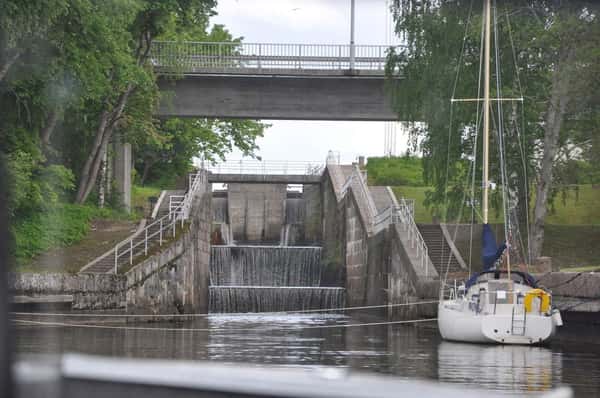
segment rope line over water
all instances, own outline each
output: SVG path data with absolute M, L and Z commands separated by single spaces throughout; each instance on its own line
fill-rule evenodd
M 164 318 L 187 317 L 206 317 L 214 315 L 219 315 L 224 313 L 208 313 L 174 314 L 103 314 L 84 313 L 80 314 L 72 313 L 59 313 L 37 312 L 10 312 L 11 315 L 20 316 L 62 317 L 89 317 L 108 318 L 112 317 L 117 318 Z M 251 314 L 270 315 L 277 314 L 279 315 L 309 313 L 330 312 L 371 309 L 380 308 L 389 308 L 406 306 L 438 303 L 440 300 L 429 300 L 416 302 L 389 304 L 365 306 L 344 307 L 340 308 L 313 309 L 289 311 L 267 312 L 253 313 Z
M 18 320 L 13 319 L 12 321 L 17 324 L 43 326 L 81 328 L 94 329 L 124 330 L 145 331 L 185 332 L 217 332 L 268 331 L 274 329 L 268 329 L 256 328 L 252 329 L 246 328 L 175 328 L 153 327 L 119 326 L 86 324 L 78 324 L 59 322 L 53 322 Z M 296 331 L 308 329 L 320 329 L 343 328 L 387 325 L 402 324 L 411 324 L 437 321 L 437 318 L 426 318 L 424 319 L 397 321 L 373 322 L 368 323 L 348 324 L 316 325 L 312 325 L 293 327 L 286 327 L 276 328 L 277 330 L 290 331 Z

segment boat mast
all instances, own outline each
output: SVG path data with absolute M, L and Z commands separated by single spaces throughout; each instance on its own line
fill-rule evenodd
M 489 174 L 489 135 L 490 99 L 490 49 L 491 11 L 490 0 L 484 0 L 485 27 L 484 72 L 484 104 L 483 127 L 483 196 L 482 201 L 483 223 L 488 225 L 488 215 L 489 211 L 488 206 Z
M 491 37 L 491 0 L 484 0 L 485 27 L 484 72 L 484 104 L 483 127 L 483 209 L 483 223 L 488 225 L 488 221 L 489 208 L 488 204 L 489 188 L 489 136 L 490 114 L 490 67 Z M 508 279 L 511 279 L 510 270 L 510 262 L 507 262 L 507 269 Z

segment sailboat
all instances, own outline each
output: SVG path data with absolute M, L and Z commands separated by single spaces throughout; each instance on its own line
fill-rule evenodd
M 546 343 L 555 333 L 557 327 L 562 325 L 561 313 L 552 307 L 552 297 L 550 292 L 538 286 L 535 279 L 527 273 L 518 271 L 511 271 L 509 253 L 505 243 L 498 247 L 491 227 L 488 222 L 488 196 L 490 187 L 489 172 L 490 89 L 490 60 L 491 0 L 484 0 L 484 23 L 485 27 L 484 42 L 484 51 L 483 146 L 482 251 L 483 271 L 472 275 L 466 283 L 450 290 L 450 299 L 444 299 L 444 292 L 442 288 L 438 311 L 438 325 L 442 337 L 447 340 L 478 343 L 515 344 L 529 345 Z M 499 260 L 506 262 L 506 269 L 500 269 Z

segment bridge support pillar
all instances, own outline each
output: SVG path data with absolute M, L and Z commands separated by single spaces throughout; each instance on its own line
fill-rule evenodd
M 127 212 L 131 212 L 131 191 L 132 185 L 131 181 L 132 169 L 132 155 L 131 144 L 121 142 L 121 140 L 117 139 L 114 145 L 114 176 L 116 183 L 116 191 L 119 196 L 120 203 Z

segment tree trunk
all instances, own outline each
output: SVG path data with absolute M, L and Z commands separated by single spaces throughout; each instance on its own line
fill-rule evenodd
M 76 199 L 76 203 L 81 204 L 85 202 L 97 180 L 98 171 L 100 166 L 102 155 L 101 151 L 103 147 L 106 147 L 110 139 L 115 125 L 121 116 L 123 112 L 129 96 L 133 89 L 133 85 L 129 85 L 126 89 L 120 96 L 116 107 L 111 111 L 105 111 L 101 114 L 100 123 L 92 148 L 84 166 L 79 183 Z
M 10 56 L 4 65 L 0 68 L 0 82 L 3 81 L 10 68 L 18 59 L 21 56 L 22 52 L 21 50 L 17 50 L 11 57 Z
M 108 166 L 107 157 L 107 146 L 103 148 L 102 158 L 100 168 L 99 194 L 98 197 L 98 205 L 100 208 L 104 208 L 105 204 L 106 191 L 107 191 L 106 187 L 107 183 L 107 170 Z
M 59 114 L 58 110 L 54 109 L 50 111 L 50 112 L 47 118 L 44 126 L 40 132 L 40 138 L 42 146 L 45 150 L 49 145 L 51 136 L 55 128 L 59 118 Z
M 143 172 L 142 175 L 141 180 L 140 182 L 142 186 L 144 185 L 147 178 L 150 170 L 152 166 L 153 166 L 155 162 L 153 160 L 149 159 L 145 159 Z
M 570 74 L 569 68 L 573 55 L 573 49 L 563 49 L 562 54 L 553 75 L 551 96 L 548 110 L 546 114 L 544 126 L 544 142 L 543 153 L 536 190 L 536 197 L 534 211 L 534 220 L 532 228 L 531 247 L 532 261 L 541 256 L 544 239 L 545 218 L 547 214 L 547 207 L 553 176 L 553 165 L 558 149 L 558 142 L 563 121 L 567 106 L 570 100 L 569 92 Z
M 76 196 L 76 203 L 82 204 L 87 199 L 87 195 L 85 193 L 89 184 L 91 169 L 95 159 L 102 144 L 103 138 L 106 131 L 106 128 L 109 122 L 110 112 L 106 111 L 103 111 L 100 117 L 100 123 L 95 136 L 94 142 L 85 163 L 81 173 L 78 185 L 78 190 Z

